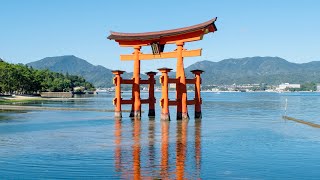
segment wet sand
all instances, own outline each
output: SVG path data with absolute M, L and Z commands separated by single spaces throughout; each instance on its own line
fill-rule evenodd
M 53 107 L 35 106 L 15 105 L 6 104 L 4 105 L 0 105 L 0 110 L 15 110 L 24 111 L 28 110 L 47 111 L 73 111 L 86 111 L 105 112 L 114 112 L 114 109 L 108 109 L 88 108 L 75 108 L 57 107 Z M 83 99 L 85 98 L 45 98 L 33 96 L 14 96 L 12 97 L 0 97 L 0 100 L 3 100 L 9 102 L 7 103 L 14 102 L 19 102 L 23 103 L 25 101 L 71 101 Z M 122 112 L 132 112 L 129 110 L 122 110 Z
M 56 107 L 52 107 L 34 106 L 25 106 L 7 105 L 0 105 L 0 110 L 18 110 L 22 111 L 27 110 L 48 111 L 52 110 L 51 111 L 86 111 L 105 112 L 114 112 L 114 110 L 112 109 L 106 109 L 88 108 L 72 108 Z M 130 110 L 122 110 L 122 112 L 130 112 Z
M 3 96 L 1 97 L 0 95 L 0 100 L 10 100 L 17 101 L 22 100 L 20 101 L 27 100 L 67 100 L 76 99 L 74 98 L 45 98 L 38 96 L 21 96 L 18 95 L 14 96 Z

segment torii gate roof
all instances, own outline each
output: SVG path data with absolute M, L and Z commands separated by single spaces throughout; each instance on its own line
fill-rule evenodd
M 216 31 L 217 29 L 214 23 L 217 19 L 218 18 L 214 18 L 204 23 L 203 23 L 187 27 L 169 30 L 159 31 L 154 32 L 136 33 L 129 33 L 115 32 L 111 31 L 111 33 L 107 38 L 111 40 L 114 40 L 123 46 L 142 45 L 148 45 L 152 43 L 157 42 L 161 44 L 165 44 L 174 43 L 178 41 L 187 42 L 199 40 L 201 40 L 203 35 L 207 33 Z

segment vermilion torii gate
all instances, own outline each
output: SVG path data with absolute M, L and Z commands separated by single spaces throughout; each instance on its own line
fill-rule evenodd
M 195 117 L 197 118 L 201 117 L 201 107 L 200 84 L 201 83 L 200 74 L 204 71 L 198 70 L 191 71 L 195 74 L 195 79 L 186 79 L 185 74 L 183 60 L 184 57 L 190 57 L 201 56 L 202 49 L 190 50 L 184 49 L 184 44 L 187 42 L 202 40 L 204 35 L 210 32 L 215 32 L 217 29 L 215 25 L 216 17 L 206 22 L 196 25 L 188 27 L 164 31 L 141 33 L 128 33 L 112 32 L 108 37 L 108 39 L 117 41 L 121 47 L 130 47 L 134 49 L 133 54 L 125 55 L 120 55 L 120 60 L 125 61 L 134 60 L 133 78 L 130 80 L 125 80 L 121 78 L 121 75 L 124 71 L 117 70 L 112 72 L 115 74 L 114 82 L 116 86 L 116 96 L 114 100 L 116 117 L 121 117 L 121 104 L 132 104 L 132 111 L 130 115 L 132 117 L 141 117 L 141 103 L 149 103 L 149 116 L 154 116 L 154 105 L 155 101 L 154 94 L 154 86 L 155 82 L 154 78 L 155 72 L 148 72 L 149 80 L 140 80 L 140 60 L 147 60 L 171 58 L 177 58 L 176 73 L 176 78 L 173 79 L 168 77 L 168 73 L 172 69 L 164 68 L 158 69 L 162 74 L 160 81 L 162 85 L 162 98 L 160 102 L 162 108 L 161 119 L 170 119 L 169 112 L 169 105 L 177 105 L 177 119 L 188 119 L 188 114 L 187 105 L 195 104 Z M 121 97 L 121 84 L 132 84 L 132 100 L 123 100 Z M 176 83 L 176 100 L 170 101 L 168 98 L 168 83 Z M 149 99 L 141 100 L 140 95 L 140 84 L 149 84 Z M 195 84 L 195 100 L 187 100 L 187 84 Z M 176 44 L 177 48 L 172 52 L 164 52 L 164 48 L 166 44 Z M 140 51 L 142 46 L 151 46 L 153 54 L 144 54 Z

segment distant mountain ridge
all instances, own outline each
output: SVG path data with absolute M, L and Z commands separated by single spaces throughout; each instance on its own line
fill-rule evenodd
M 274 84 L 278 84 L 286 82 L 293 83 L 320 82 L 320 62 L 316 61 L 305 63 L 300 64 L 289 62 L 287 60 L 277 57 L 245 57 L 247 58 L 231 59 L 227 59 L 217 62 L 207 61 L 203 61 L 197 62 L 186 68 L 186 72 L 187 72 L 193 69 L 201 69 L 205 71 L 202 77 L 206 84 L 234 84 L 232 83 L 241 84 L 263 83 Z
M 112 80 L 109 78 L 113 76 L 111 70 L 99 65 L 96 66 L 89 63 L 87 61 L 72 55 L 67 55 L 65 56 L 48 57 L 41 59 L 41 60 L 29 63 L 27 65 L 37 69 L 48 69 L 55 72 L 66 73 L 68 73 L 74 75 L 78 75 L 83 77 L 88 81 L 92 83 L 97 87 L 108 87 L 112 85 Z
M 278 84 L 286 82 L 293 83 L 320 82 L 320 62 L 316 61 L 300 64 L 289 62 L 287 60 L 277 57 L 245 57 L 247 58 L 230 59 L 226 59 L 218 62 L 214 62 L 206 60 L 194 63 L 185 69 L 186 74 L 189 78 L 194 76 L 188 71 L 195 69 L 200 69 L 205 71 L 202 76 L 203 81 L 203 85 L 222 84 L 250 84 L 257 83 Z M 93 83 L 97 87 L 109 87 L 113 86 L 112 81 L 113 74 L 112 74 L 111 70 L 99 65 L 97 66 L 93 65 L 82 59 L 72 55 L 65 56 L 49 57 L 33 62 L 27 64 L 27 65 L 37 69 L 48 69 L 52 71 L 83 76 L 88 81 Z M 128 78 L 132 77 L 132 73 L 125 73 L 123 77 Z M 146 78 L 146 76 L 141 74 L 142 78 Z

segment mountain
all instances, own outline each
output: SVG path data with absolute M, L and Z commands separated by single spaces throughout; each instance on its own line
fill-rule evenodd
M 200 69 L 205 71 L 202 77 L 204 84 L 208 85 L 211 84 L 234 84 L 232 83 L 241 84 L 263 83 L 274 84 L 278 84 L 286 82 L 291 83 L 319 82 L 320 82 L 320 62 L 316 61 L 307 63 L 300 64 L 288 62 L 287 60 L 277 57 L 246 57 L 248 58 L 232 59 L 227 59 L 217 62 L 207 61 L 203 61 L 195 63 L 186 68 L 187 75 L 189 76 L 192 74 L 188 72 L 193 69 Z
M 87 61 L 72 55 L 66 55 L 68 56 L 47 57 L 38 61 L 33 62 L 26 64 L 36 69 L 48 69 L 55 72 L 66 73 L 68 73 L 72 75 L 79 75 L 83 77 L 88 81 L 94 84 L 95 87 L 108 87 L 112 86 L 112 79 L 113 75 L 111 71 L 111 70 L 99 65 L 96 66 L 89 63 Z
M 111 70 L 99 65 L 96 66 L 91 64 L 85 60 L 72 55 L 64 55 L 66 56 L 47 57 L 40 60 L 29 63 L 27 65 L 36 69 L 48 69 L 55 72 L 64 73 L 68 73 L 71 75 L 76 75 L 84 77 L 87 81 L 92 83 L 96 87 L 113 87 L 113 79 L 114 75 L 112 74 Z M 132 73 L 125 73 L 121 76 L 128 79 L 132 77 Z M 147 75 L 141 75 L 141 78 L 147 79 Z
M 185 69 L 187 77 L 193 77 L 189 70 L 200 69 L 205 71 L 202 76 L 203 85 L 222 84 L 243 84 L 264 83 L 276 85 L 284 82 L 293 83 L 320 82 L 320 62 L 316 61 L 300 64 L 288 62 L 287 60 L 277 57 L 246 57 L 248 58 L 227 59 L 217 62 L 208 61 L 206 60 L 194 63 Z M 57 72 L 66 73 L 83 76 L 86 80 L 92 83 L 97 87 L 109 87 L 113 86 L 112 81 L 113 75 L 110 70 L 102 66 L 95 66 L 82 59 L 71 55 L 71 56 L 48 57 L 28 64 L 27 65 L 37 69 L 48 69 Z M 125 73 L 122 78 L 132 78 L 132 73 Z M 141 75 L 141 79 L 146 79 L 147 75 Z M 174 72 L 170 73 L 170 77 L 175 77 Z

